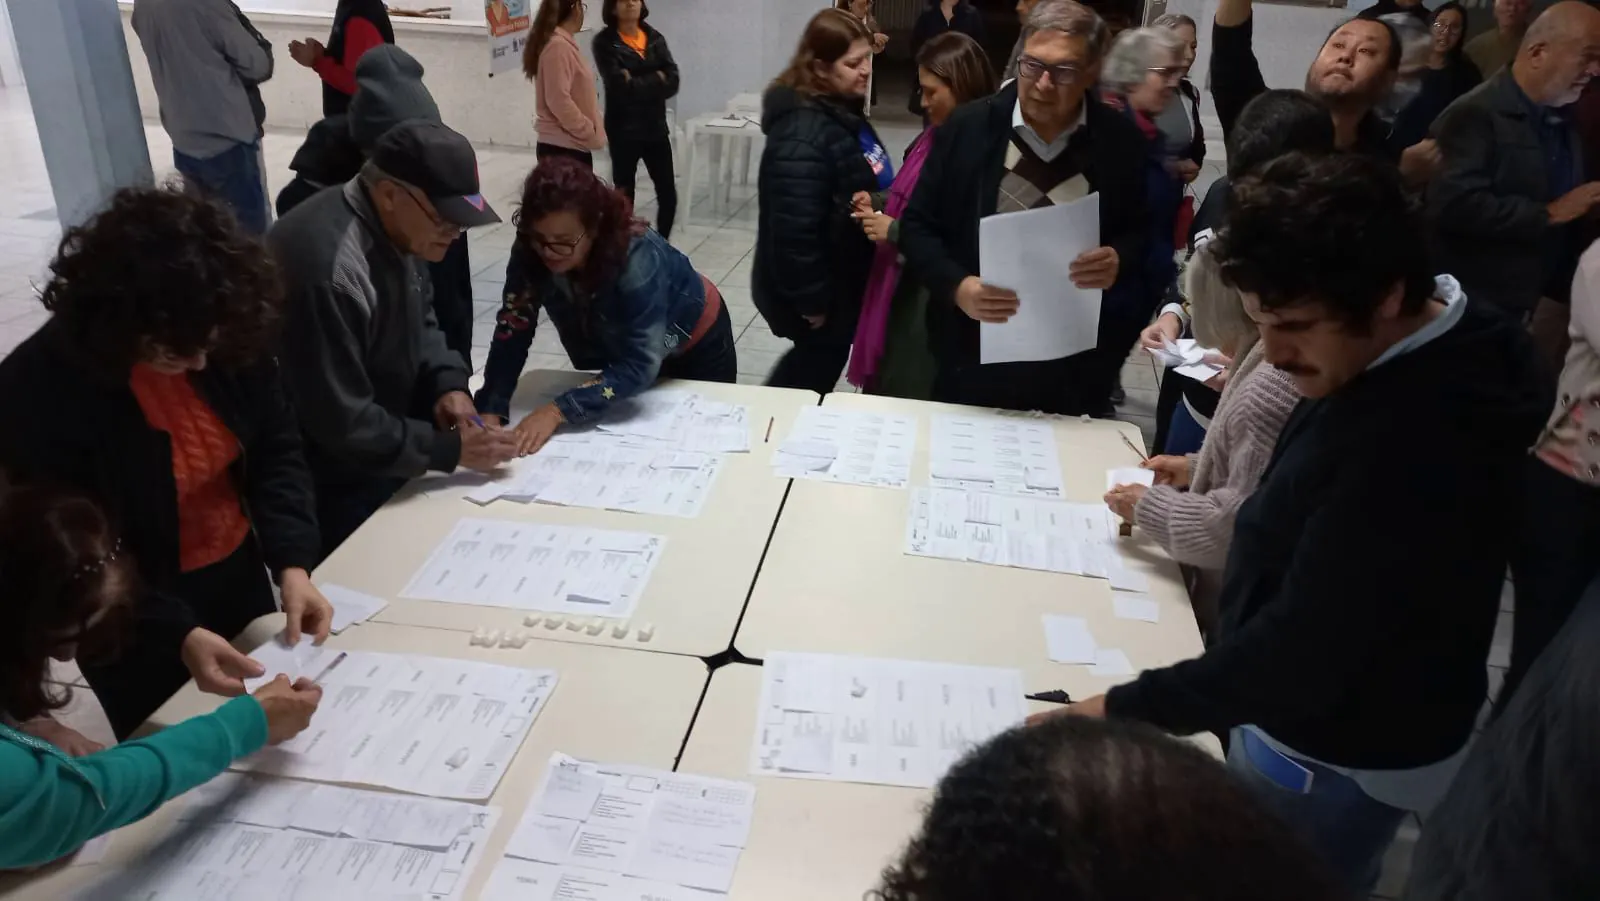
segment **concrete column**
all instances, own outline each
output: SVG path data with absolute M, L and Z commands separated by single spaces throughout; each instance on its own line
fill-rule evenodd
M 105 205 L 111 195 L 121 187 L 153 183 L 153 174 L 116 0 L 7 0 L 11 23 L 62 228 L 80 224 Z

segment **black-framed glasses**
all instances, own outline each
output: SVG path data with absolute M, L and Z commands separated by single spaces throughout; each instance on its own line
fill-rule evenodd
M 1049 73 L 1052 84 L 1067 85 L 1074 83 L 1079 77 L 1082 71 L 1077 65 L 1050 65 L 1030 56 L 1022 55 L 1018 62 L 1018 73 L 1021 78 L 1032 81 L 1038 80 L 1042 75 Z
M 535 233 L 530 232 L 528 236 L 530 240 L 536 247 L 552 256 L 562 258 L 572 256 L 587 236 L 587 232 L 582 233 L 576 238 L 569 241 L 551 240 Z
M 439 233 L 457 236 L 468 231 L 468 227 L 444 220 L 420 197 L 415 193 L 416 189 L 409 185 L 397 182 L 406 194 L 430 222 L 434 229 Z

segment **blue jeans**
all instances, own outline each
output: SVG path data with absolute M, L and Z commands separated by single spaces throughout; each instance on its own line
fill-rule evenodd
M 201 159 L 173 151 L 176 169 L 192 187 L 227 204 L 233 211 L 240 225 L 252 235 L 264 235 L 270 224 L 267 198 L 258 156 L 258 144 L 236 144 L 232 149 L 209 158 Z
M 1408 812 L 1373 799 L 1352 778 L 1312 762 L 1298 760 L 1293 762 L 1311 772 L 1309 791 L 1295 778 L 1302 773 L 1283 762 L 1287 759 L 1245 729 L 1232 729 L 1227 764 L 1238 779 L 1321 857 L 1351 897 L 1370 897 L 1380 876 L 1384 853 L 1393 841 L 1399 825 Z
M 1175 455 L 1184 455 L 1200 452 L 1208 429 L 1196 420 L 1181 398 L 1173 410 L 1164 446 L 1157 451 L 1162 454 Z M 1176 377 L 1169 374 L 1169 378 Z

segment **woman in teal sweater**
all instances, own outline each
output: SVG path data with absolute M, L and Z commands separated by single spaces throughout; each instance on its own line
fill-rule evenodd
M 306 679 L 293 685 L 282 675 L 254 695 L 232 699 L 213 714 L 198 716 L 149 737 L 75 757 L 51 741 L 82 751 L 95 746 L 71 730 L 52 722 L 46 714 L 66 701 L 46 683 L 50 662 L 115 654 L 119 628 L 129 613 L 136 569 L 99 510 L 87 500 L 45 489 L 26 487 L 0 492 L 0 605 L 7 628 L 0 631 L 0 870 L 38 865 L 69 855 L 88 840 L 149 815 L 168 800 L 222 773 L 236 759 L 290 738 L 305 729 L 320 700 L 321 690 Z

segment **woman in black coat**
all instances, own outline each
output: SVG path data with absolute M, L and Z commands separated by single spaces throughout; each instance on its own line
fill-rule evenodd
M 886 191 L 893 181 L 893 161 L 862 112 L 871 71 L 872 35 L 861 21 L 847 12 L 829 8 L 812 18 L 789 67 L 771 84 L 763 99 L 762 129 L 767 138 L 759 173 L 759 211 L 752 291 L 754 302 L 776 336 L 796 342 L 771 372 L 767 384 L 829 393 L 836 385 L 847 361 L 875 248 L 852 217 L 854 194 Z
M 911 40 L 911 58 L 915 59 L 923 46 L 931 39 L 947 32 L 954 31 L 965 34 L 982 46 L 985 34 L 982 14 L 967 0 L 928 0 L 926 9 L 914 24 Z M 909 108 L 914 114 L 923 115 L 920 84 L 913 80 Z
M 643 0 L 605 0 L 602 10 L 605 27 L 593 40 L 593 55 L 605 89 L 605 125 L 613 167 L 613 184 L 632 201 L 634 197 L 637 165 L 642 161 L 656 190 L 658 208 L 656 229 L 662 236 L 670 238 L 677 202 L 672 149 L 665 103 L 680 91 L 679 69 L 663 36 L 645 22 L 650 12 Z
M 1430 34 L 1431 42 L 1428 63 L 1419 76 L 1417 93 L 1396 116 L 1390 135 L 1390 146 L 1398 153 L 1428 138 L 1432 123 L 1451 103 L 1481 83 L 1482 75 L 1463 51 L 1464 38 L 1469 24 L 1465 7 L 1457 2 L 1448 2 L 1433 11 Z
M 137 627 L 112 661 L 82 667 L 118 738 L 126 737 L 192 676 L 204 691 L 237 696 L 262 667 L 228 644 L 253 620 L 276 610 L 271 579 L 280 583 L 289 643 L 326 637 L 333 609 L 309 579 L 321 545 L 299 427 L 281 385 L 272 347 L 284 296 L 276 268 L 261 243 L 244 233 L 224 208 L 173 189 L 125 189 L 88 224 L 68 230 L 41 299 L 54 316 L 0 365 L 0 468 L 18 483 L 51 484 L 81 493 L 104 511 L 137 565 L 142 591 L 136 606 Z

